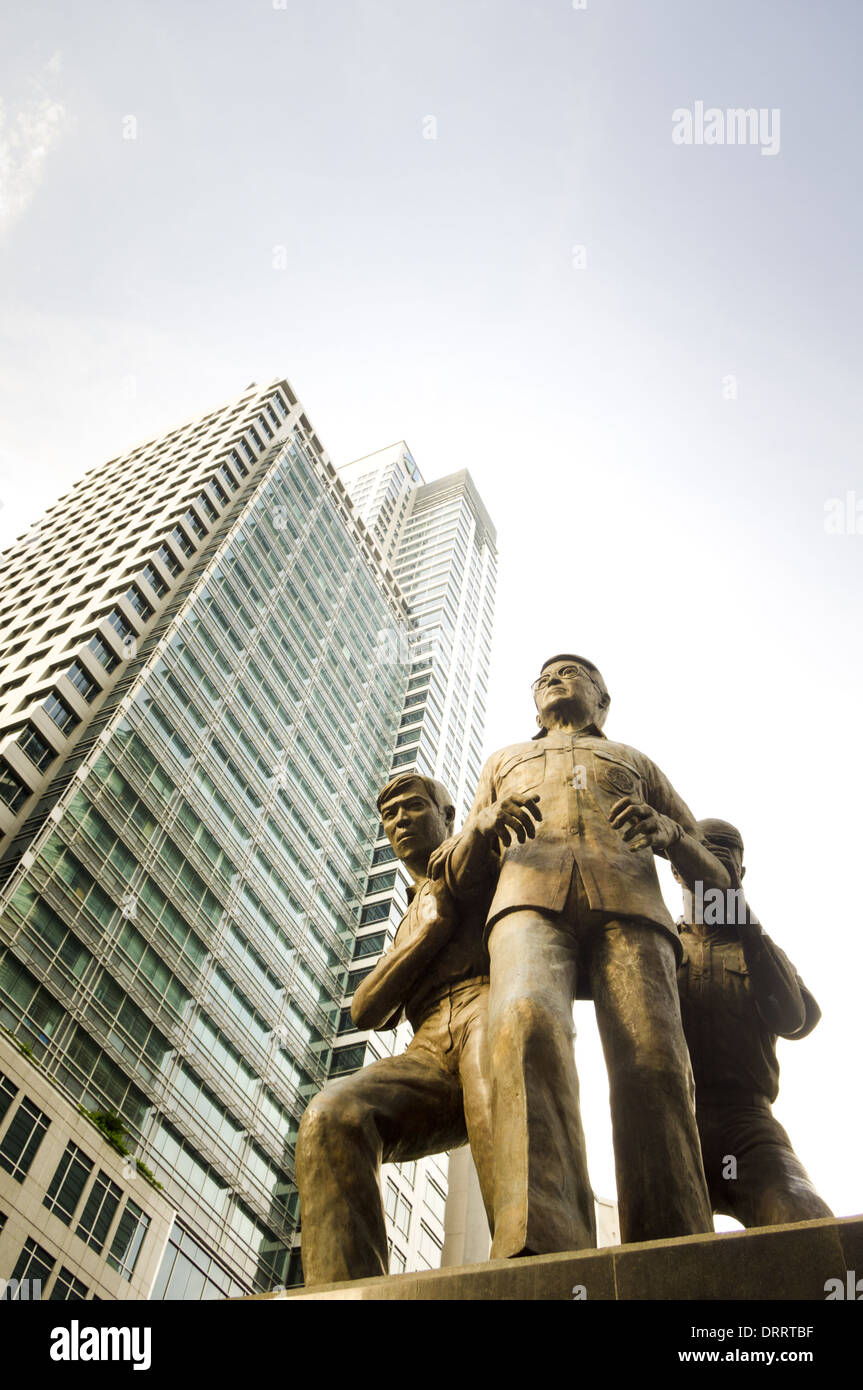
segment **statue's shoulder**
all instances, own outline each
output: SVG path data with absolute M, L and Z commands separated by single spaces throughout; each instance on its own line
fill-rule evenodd
M 591 739 L 591 745 L 596 752 L 607 757 L 625 762 L 632 762 L 639 766 L 650 762 L 640 750 L 620 742 L 616 742 L 606 738 Z
M 488 764 L 492 769 L 497 770 L 507 764 L 523 758 L 530 758 L 543 751 L 543 741 L 528 740 L 524 742 L 509 745 L 496 751 L 489 760 Z

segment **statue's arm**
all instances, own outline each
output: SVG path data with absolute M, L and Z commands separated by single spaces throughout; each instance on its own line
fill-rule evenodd
M 426 966 L 448 941 L 455 924 L 455 908 L 443 882 L 432 884 L 426 881 L 398 930 L 392 948 L 383 955 L 369 975 L 358 986 L 351 1005 L 351 1016 L 359 1029 L 382 1029 L 395 1028 L 405 1002 L 420 978 Z
M 454 897 L 471 897 L 485 885 L 494 868 L 491 862 L 492 849 L 487 836 L 476 832 L 479 817 L 495 803 L 494 767 L 496 761 L 492 756 L 483 767 L 472 806 L 461 831 L 447 840 L 429 857 L 428 872 L 430 879 L 445 884 Z
M 698 841 L 699 837 L 694 816 L 688 806 L 679 795 L 661 770 L 647 758 L 643 758 L 643 763 L 647 788 L 646 802 L 662 815 L 681 827 L 682 831 Z
M 610 809 L 609 819 L 634 851 L 647 847 L 667 858 L 691 892 L 697 882 L 701 882 L 705 888 L 718 888 L 723 891 L 731 886 L 731 879 L 726 869 L 701 841 L 692 812 L 657 766 L 645 758 L 643 764 L 647 801 L 638 803 L 625 796 Z
M 536 822 L 543 820 L 538 796 L 509 795 L 497 799 L 492 761 L 486 766 L 471 810 L 460 833 L 443 844 L 430 858 L 428 872 L 432 879 L 443 880 L 455 899 L 472 899 L 487 891 L 500 869 L 502 850 L 512 843 L 513 838 L 522 843 L 536 836 Z
M 724 891 L 731 886 L 731 878 L 727 870 L 699 839 L 684 830 L 678 823 L 679 837 L 665 848 L 665 855 L 687 887 L 692 891 L 696 882 L 701 882 L 705 891 L 711 888 L 717 888 Z
M 755 917 L 747 911 L 746 920 L 738 926 L 753 997 L 764 1023 L 775 1034 L 789 1038 L 801 1038 L 813 1030 L 821 1016 L 819 1006 L 805 987 L 788 959 L 763 930 Z

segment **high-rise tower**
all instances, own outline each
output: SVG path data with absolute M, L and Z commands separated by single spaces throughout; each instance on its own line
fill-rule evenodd
M 292 1142 L 307 1098 L 325 1079 L 376 823 L 373 798 L 387 773 L 407 677 L 404 667 L 379 662 L 377 633 L 403 623 L 407 611 L 397 585 L 286 381 L 248 391 L 229 406 L 91 472 L 2 562 L 5 663 L 0 690 L 0 1021 L 30 1048 L 44 1070 L 90 1110 L 119 1112 L 137 1155 L 153 1169 L 181 1217 L 155 1287 L 172 1295 L 269 1287 L 283 1278 L 297 1215 L 292 1175 Z
M 287 382 L 247 390 L 228 406 L 93 470 L 0 560 L 0 1021 L 71 1101 L 122 1117 L 134 1155 L 155 1172 L 165 1191 L 141 1207 L 138 1272 L 157 1267 L 154 1297 L 217 1297 L 285 1281 L 297 1224 L 292 1148 L 303 1107 L 328 1074 L 355 972 L 379 946 L 375 903 L 398 915 L 398 874 L 376 830 L 375 796 L 394 766 L 414 765 L 449 777 L 455 792 L 480 764 L 470 722 L 483 699 L 494 537 L 467 474 L 424 486 L 404 445 L 396 449 L 405 481 L 397 500 L 384 496 L 373 521 L 363 520 Z M 100 1169 L 66 1110 L 52 1118 L 39 1088 L 42 1120 L 20 1149 L 30 1167 L 12 1178 L 63 1190 L 75 1238 L 85 1212 L 98 1205 L 100 1259 L 123 1247 L 135 1191 L 102 1193 L 118 1177 Z M 50 1228 L 29 1235 L 52 1282 L 66 1269 Z M 69 1141 L 55 1173 L 39 1176 L 42 1130 Z M 29 1115 L 24 1084 L 0 1129 Z M 178 1218 L 161 1250 L 151 1246 L 173 1207 Z M 472 683 L 457 690 L 450 679 L 458 662 Z
M 458 825 L 469 808 L 480 772 L 495 593 L 496 537 L 492 522 L 466 470 L 427 484 L 403 441 L 348 465 L 339 472 L 356 506 L 384 550 L 409 604 L 410 627 L 382 635 L 382 659 L 407 666 L 408 680 L 390 774 L 414 770 L 442 781 L 454 797 Z M 379 824 L 337 1042 L 332 1061 L 333 1075 L 344 1074 L 388 1052 L 403 1050 L 410 1035 L 406 1023 L 389 1036 L 358 1033 L 353 1026 L 347 1000 L 391 940 L 406 907 L 407 872 L 398 864 Z M 449 1175 L 446 1155 L 421 1162 L 388 1166 L 382 1176 L 393 1272 L 439 1265 L 445 1236 L 445 1209 Z M 466 1150 L 458 1156 L 462 1184 L 476 1185 Z

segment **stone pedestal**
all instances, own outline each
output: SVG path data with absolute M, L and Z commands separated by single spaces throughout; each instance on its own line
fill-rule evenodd
M 575 1298 L 603 1302 L 643 1300 L 824 1301 L 840 1280 L 845 1299 L 855 1296 L 863 1302 L 863 1216 L 828 1219 L 729 1233 L 688 1237 L 586 1251 L 489 1262 L 473 1265 L 258 1295 L 243 1302 L 280 1300 L 447 1301 L 571 1301 Z

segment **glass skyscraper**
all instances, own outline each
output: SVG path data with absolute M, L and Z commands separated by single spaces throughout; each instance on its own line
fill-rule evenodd
M 425 485 L 408 447 L 402 441 L 339 470 L 354 501 L 392 566 L 410 607 L 409 629 L 385 633 L 383 659 L 407 664 L 409 674 L 390 772 L 415 771 L 442 781 L 453 795 L 458 826 L 469 808 L 480 772 L 495 595 L 496 533 L 471 478 L 465 470 Z M 382 1176 L 392 1272 L 439 1266 L 444 1242 L 449 1171 L 446 1154 L 420 1162 L 386 1166 Z M 409 875 L 397 862 L 379 824 L 348 984 L 348 997 L 391 941 L 406 908 Z M 347 1006 L 343 1009 L 332 1064 L 332 1074 L 344 1074 L 385 1054 L 403 1050 L 411 1033 L 404 1023 L 392 1034 L 360 1034 L 354 1029 Z M 470 1169 L 467 1149 L 455 1161 Z
M 387 533 L 373 520 L 354 505 L 287 381 L 250 389 L 228 406 L 94 470 L 0 559 L 0 1020 L 74 1102 L 122 1116 L 135 1154 L 155 1172 L 178 1216 L 160 1258 L 153 1297 L 221 1297 L 289 1282 L 298 1222 L 292 1151 L 303 1106 L 331 1072 L 345 1071 L 345 1016 L 353 981 L 380 947 L 381 902 L 389 920 L 400 911 L 399 874 L 376 830 L 375 796 L 394 766 L 415 765 L 463 788 L 480 764 L 469 728 L 484 695 L 486 614 L 493 585 L 493 531 L 477 551 L 478 515 L 488 522 L 466 474 L 424 486 L 413 465 Z M 442 556 L 451 573 L 449 607 L 437 581 Z M 452 683 L 457 666 L 471 680 L 458 697 Z M 435 608 L 411 583 L 421 574 Z

